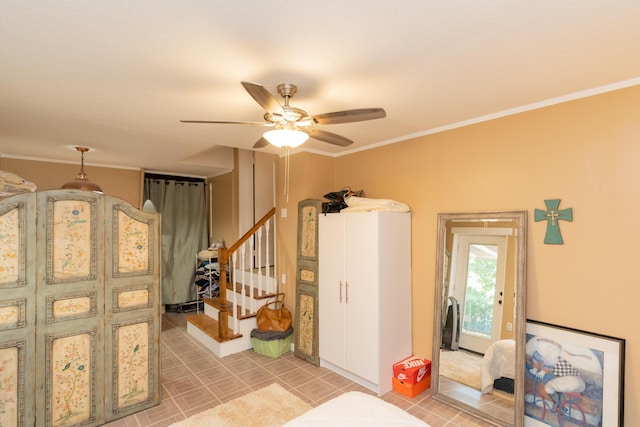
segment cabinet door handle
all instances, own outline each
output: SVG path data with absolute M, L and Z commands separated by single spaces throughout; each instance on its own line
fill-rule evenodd
M 339 302 L 342 302 L 342 292 L 343 284 L 341 280 L 339 283 Z
M 345 281 L 345 302 L 348 303 L 349 301 L 348 290 L 349 286 L 348 281 Z

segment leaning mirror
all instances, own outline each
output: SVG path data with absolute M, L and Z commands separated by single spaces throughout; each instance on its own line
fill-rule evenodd
M 498 212 L 452 213 L 438 215 L 436 276 L 431 390 L 433 397 L 499 426 L 524 426 L 524 382 L 526 243 L 527 211 Z

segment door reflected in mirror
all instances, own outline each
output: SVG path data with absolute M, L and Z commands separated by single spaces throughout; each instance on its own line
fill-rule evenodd
M 461 408 L 497 425 L 519 426 L 524 424 L 523 388 L 524 384 L 523 360 L 525 316 L 524 311 L 525 285 L 526 211 L 438 214 L 438 235 L 434 326 L 432 392 L 435 398 Z

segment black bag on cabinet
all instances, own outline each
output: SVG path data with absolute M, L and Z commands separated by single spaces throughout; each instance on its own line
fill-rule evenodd
M 346 207 L 346 204 L 337 202 L 323 202 L 322 205 L 322 213 L 339 213 L 342 209 Z
M 350 187 L 348 186 L 338 191 L 330 192 L 324 195 L 323 197 L 330 201 L 328 202 L 322 202 L 322 213 L 336 213 L 347 207 L 346 203 L 345 198 L 352 196 L 364 197 L 364 190 L 352 191 Z

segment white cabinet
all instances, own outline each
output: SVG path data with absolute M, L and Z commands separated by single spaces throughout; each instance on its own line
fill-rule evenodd
M 321 214 L 319 220 L 319 342 L 320 364 L 353 380 L 381 395 L 392 389 L 393 364 L 412 354 L 411 305 L 411 213 L 383 212 L 345 213 Z

